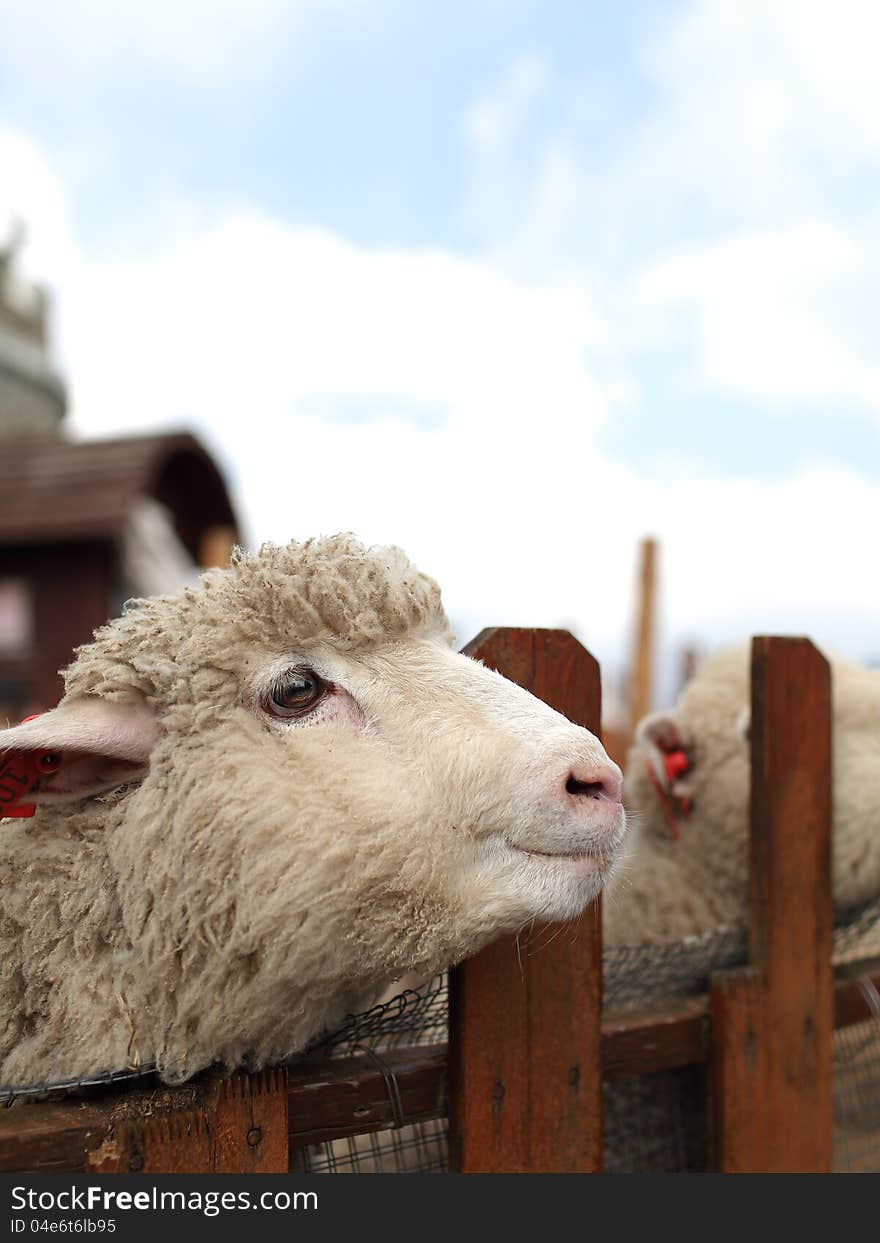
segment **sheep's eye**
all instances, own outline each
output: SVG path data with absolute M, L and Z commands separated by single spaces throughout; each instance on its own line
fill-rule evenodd
M 318 703 L 326 692 L 326 685 L 319 676 L 310 670 L 291 670 L 278 679 L 264 702 L 264 706 L 271 714 L 285 719 L 303 715 Z

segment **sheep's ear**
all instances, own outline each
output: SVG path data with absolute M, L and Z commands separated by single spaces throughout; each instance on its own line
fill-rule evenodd
M 687 748 L 691 741 L 689 735 L 674 716 L 669 713 L 657 712 L 644 717 L 637 726 L 635 741 L 645 749 L 652 747 L 668 753 Z
M 21 768 L 22 803 L 39 804 L 98 793 L 142 776 L 148 767 L 150 754 L 161 732 L 154 714 L 147 706 L 118 703 L 94 697 L 62 702 L 57 708 L 14 727 L 0 731 L 0 767 L 7 776 L 3 784 L 10 784 L 9 776 Z M 25 781 L 37 778 L 40 782 L 32 794 L 24 790 Z
M 687 774 L 693 767 L 692 736 L 672 714 L 659 712 L 645 716 L 636 728 L 635 742 L 645 755 L 660 783 L 677 795 L 685 798 L 689 793 L 689 786 L 685 779 Z M 682 754 L 685 758 L 680 764 L 670 763 L 670 758 Z

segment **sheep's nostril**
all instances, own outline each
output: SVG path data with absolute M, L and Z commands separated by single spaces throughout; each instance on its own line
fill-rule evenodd
M 566 789 L 569 794 L 577 796 L 584 796 L 594 798 L 599 798 L 603 796 L 604 790 L 604 785 L 600 782 L 583 782 L 570 775 L 566 783 Z
M 619 802 L 622 795 L 622 778 L 618 768 L 611 766 L 606 768 L 580 770 L 576 769 L 570 772 L 565 785 L 566 792 L 573 797 Z

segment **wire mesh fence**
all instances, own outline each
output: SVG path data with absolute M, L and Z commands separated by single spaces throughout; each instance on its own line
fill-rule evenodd
M 300 1149 L 291 1165 L 292 1172 L 313 1173 L 446 1173 L 449 1168 L 447 1121 L 442 1118 L 316 1144 Z
M 688 1172 L 706 1170 L 709 1157 L 705 1066 L 609 1080 L 603 1085 L 605 1172 Z M 608 947 L 603 954 L 605 1008 L 611 1012 L 705 992 L 712 972 L 746 963 L 747 947 L 744 931 L 725 928 L 670 944 Z M 835 1169 L 880 1169 L 880 997 L 876 1018 L 836 1033 L 834 1051 L 835 1113 Z M 301 1168 L 314 1172 L 440 1172 L 448 1168 L 445 1119 L 313 1146 L 300 1154 Z M 379 1051 L 406 1044 L 431 1043 L 445 1039 L 448 1002 L 445 977 L 437 977 L 420 989 L 410 990 L 350 1021 L 324 1043 L 342 1055 L 366 1047 Z M 840 914 L 834 934 L 834 959 L 839 963 L 880 952 L 880 904 L 880 899 Z
M 362 1049 L 378 1051 L 446 1042 L 448 1029 L 448 991 L 446 973 L 441 973 L 416 988 L 408 988 L 387 998 L 361 1014 L 349 1016 L 340 1027 L 314 1044 L 311 1051 L 319 1051 L 332 1056 L 350 1056 Z
M 685 1172 L 706 1169 L 708 1156 L 705 1067 L 689 1067 L 605 1082 L 605 1169 L 609 1172 Z M 608 947 L 603 954 L 605 1005 L 608 1012 L 704 992 L 711 973 L 746 962 L 746 936 L 739 930 L 720 929 L 666 945 Z M 834 1033 L 835 1170 L 880 1172 L 880 995 L 866 993 L 875 1016 Z M 348 1017 L 340 1027 L 314 1044 L 311 1050 L 332 1057 L 349 1057 L 362 1052 L 379 1059 L 385 1050 L 446 1042 L 448 1023 L 447 976 L 440 975 L 415 988 L 406 988 L 361 1014 Z M 309 1173 L 444 1172 L 449 1168 L 446 1119 L 438 1118 L 311 1145 L 296 1152 L 293 1168 Z M 880 903 L 880 899 L 840 917 L 833 937 L 836 963 L 880 953 Z M 79 1080 L 0 1088 L 0 1105 L 23 1097 L 43 1099 L 155 1078 L 155 1068 L 149 1065 Z
M 604 1004 L 606 1011 L 618 1011 L 662 1000 L 697 995 L 706 991 L 711 973 L 745 964 L 747 960 L 747 941 L 745 930 L 723 927 L 702 934 L 667 943 L 605 947 L 603 955 Z M 836 920 L 833 938 L 833 960 L 838 964 L 880 953 L 880 899 L 840 912 Z
M 870 980 L 861 980 L 860 984 L 872 1011 L 872 1017 L 836 1032 L 834 1047 L 834 1169 L 842 1172 L 880 1172 L 880 996 Z
M 603 1168 L 606 1173 L 668 1173 L 705 1171 L 708 1167 L 708 1123 L 706 1109 L 706 1070 L 704 1066 L 689 1066 L 674 1070 L 605 1081 L 603 1089 L 604 1126 L 603 1135 Z

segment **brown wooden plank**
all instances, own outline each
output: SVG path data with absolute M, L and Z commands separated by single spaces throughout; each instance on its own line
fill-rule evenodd
M 602 1027 L 603 1070 L 606 1078 L 617 1078 L 704 1063 L 709 1059 L 711 1051 L 711 1025 L 709 1011 L 709 996 L 667 1002 L 661 1007 L 608 1015 L 603 1018 Z M 873 958 L 843 968 L 834 986 L 834 1029 L 865 1021 L 873 1016 L 873 1010 L 858 983 L 861 978 L 867 979 L 880 991 L 880 961 Z
M 147 1111 L 130 1109 L 113 1118 L 101 1145 L 87 1155 L 87 1168 L 104 1173 L 123 1172 L 167 1173 L 205 1172 L 224 1173 L 285 1173 L 288 1169 L 286 1072 L 282 1069 L 270 1069 L 255 1073 L 237 1072 L 229 1077 L 211 1076 L 200 1082 L 193 1106 Z
M 162 1114 L 185 1113 L 197 1107 L 200 1099 L 200 1088 L 194 1084 L 179 1088 L 146 1088 L 92 1093 L 86 1098 L 39 1102 L 21 1100 L 6 1108 L 0 1109 L 0 1171 L 9 1172 L 30 1170 L 76 1172 L 111 1164 L 120 1151 L 111 1145 L 98 1155 L 98 1150 L 111 1141 L 116 1126 Z
M 107 1133 L 109 1122 L 107 1109 L 94 1105 L 76 1104 L 72 1105 L 22 1104 L 0 1110 L 0 1172 L 40 1171 L 47 1172 L 82 1172 L 86 1167 L 86 1154 L 100 1145 Z
M 807 639 L 754 638 L 752 656 L 750 922 L 750 967 L 716 975 L 712 983 L 714 1160 L 721 1171 L 823 1172 L 831 1169 L 833 1012 L 831 858 L 831 697 L 829 664 Z
M 206 1173 L 215 1171 L 212 1137 L 206 1116 L 200 1109 L 174 1111 L 130 1122 L 120 1120 L 113 1125 L 100 1146 L 86 1155 L 86 1170 L 103 1174 L 120 1173 Z
M 450 1034 L 449 1066 L 450 1160 L 452 1168 L 464 1172 L 522 1171 L 528 1167 L 529 1082 L 528 1077 L 529 1040 L 527 983 L 520 965 L 522 950 L 505 937 L 449 973 Z
M 450 1148 L 453 1167 L 464 1172 L 583 1172 L 601 1169 L 601 919 L 598 905 L 573 924 L 537 926 L 526 936 L 504 938 L 450 972 Z M 526 688 L 575 722 L 599 733 L 601 701 L 599 670 L 595 661 L 567 631 L 500 629 L 485 630 L 463 650 Z
M 360 1057 L 328 1061 L 307 1058 L 290 1070 L 286 1088 L 282 1070 L 268 1070 L 256 1075 L 206 1076 L 180 1088 L 129 1089 L 60 1102 L 17 1102 L 9 1109 L 0 1109 L 0 1172 L 26 1171 L 172 1172 L 190 1170 L 281 1172 L 287 1168 L 288 1150 L 308 1143 L 381 1129 L 396 1122 L 383 1073 L 371 1059 Z M 443 1116 L 445 1111 L 446 1045 L 390 1051 L 380 1056 L 396 1081 L 407 1122 Z
M 852 963 L 838 969 L 834 992 L 834 1029 L 857 1023 L 871 1017 L 874 1014 L 861 981 L 880 991 L 880 959 L 874 958 L 858 963 Z
M 138 1115 L 189 1118 L 199 1098 L 195 1086 L 176 1089 L 126 1090 L 82 1101 L 20 1104 L 0 1111 L 0 1172 L 31 1170 L 66 1172 L 103 1169 L 115 1159 L 120 1166 L 121 1147 L 113 1143 L 114 1119 L 132 1122 Z M 361 1057 L 327 1060 L 305 1059 L 288 1072 L 289 1144 L 291 1151 L 313 1142 L 343 1138 L 391 1126 L 396 1120 L 383 1075 L 369 1058 Z M 707 1062 L 711 1035 L 707 995 L 648 1010 L 606 1015 L 602 1024 L 602 1062 L 604 1077 L 612 1079 Z M 396 1079 L 407 1122 L 443 1117 L 446 1111 L 446 1045 L 434 1045 L 383 1053 L 382 1058 Z M 871 1008 L 857 982 L 864 975 L 880 989 L 880 963 L 874 958 L 845 967 L 835 985 L 835 1027 L 841 1027 L 871 1018 Z
M 290 1072 L 288 1090 L 289 1144 L 291 1151 L 308 1144 L 386 1129 L 397 1121 L 386 1075 L 392 1076 L 397 1087 L 403 1116 L 408 1123 L 444 1116 L 446 1108 L 446 1044 L 383 1051 L 380 1055 L 383 1067 L 364 1055 L 318 1062 L 308 1060 Z
M 260 1072 L 249 1074 L 241 1072 L 220 1080 L 217 1085 L 216 1098 L 208 1115 L 212 1132 L 214 1168 L 216 1172 L 283 1173 L 288 1172 L 288 1102 L 287 1073 L 284 1068 L 268 1068 Z
M 270 1070 L 256 1074 L 238 1073 L 232 1076 L 206 1075 L 181 1088 L 143 1088 L 97 1094 L 84 1099 L 55 1102 L 16 1102 L 11 1108 L 0 1110 L 0 1172 L 31 1170 L 122 1172 L 283 1172 L 287 1170 L 287 1094 L 283 1070 Z
M 602 1052 L 603 1072 L 606 1078 L 618 1078 L 702 1063 L 708 1060 L 711 1036 L 707 996 L 677 1000 L 662 1007 L 605 1017 L 602 1023 Z

